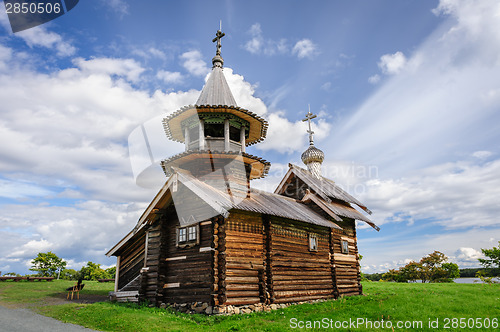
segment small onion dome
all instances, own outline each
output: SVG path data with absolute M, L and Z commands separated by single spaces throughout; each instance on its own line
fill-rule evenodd
M 304 164 L 307 165 L 312 162 L 317 162 L 322 163 L 324 159 L 324 155 L 323 151 L 322 151 L 314 146 L 315 145 L 310 145 L 308 149 L 302 153 L 301 158 Z

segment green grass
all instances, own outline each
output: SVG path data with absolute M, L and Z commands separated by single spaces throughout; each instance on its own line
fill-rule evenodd
M 500 319 L 500 285 L 464 284 L 403 284 L 368 282 L 363 284 L 365 296 L 348 297 L 334 301 L 298 305 L 268 313 L 256 313 L 245 315 L 221 316 L 211 316 L 182 314 L 168 310 L 130 304 L 105 303 L 85 304 L 69 304 L 37 307 L 37 311 L 65 322 L 69 322 L 104 331 L 272 331 L 295 330 L 291 326 L 291 319 L 295 317 L 298 321 L 311 322 L 324 320 L 347 321 L 359 318 L 372 321 L 390 320 L 395 325 L 397 321 L 422 321 L 423 329 L 394 329 L 401 331 L 405 330 L 414 331 L 428 330 L 429 319 L 433 321 L 439 320 L 439 330 L 456 331 L 465 329 L 444 329 L 445 318 L 479 318 Z M 105 287 L 101 290 L 89 287 L 89 292 L 100 292 L 110 284 L 99 285 L 95 287 Z M 0 282 L 0 296 L 10 296 Z M 370 329 L 356 328 L 349 330 L 361 331 Z M 20 282 L 11 287 L 24 287 Z M 54 289 L 45 295 L 52 296 Z M 392 329 L 380 329 L 388 331 Z M 43 285 L 51 286 L 47 283 Z
M 59 280 L 55 280 L 51 282 L 43 281 L 32 281 L 34 282 L 22 281 L 15 282 L 11 281 L 0 281 L 0 304 L 7 305 L 13 307 L 36 305 L 44 305 L 48 300 L 56 298 L 64 298 L 67 294 L 64 290 L 69 287 L 75 285 L 75 281 Z M 96 281 L 84 281 L 85 285 L 84 288 L 80 293 L 81 296 L 90 295 L 98 295 L 107 296 L 109 292 L 113 290 L 115 284 L 111 283 L 100 283 Z

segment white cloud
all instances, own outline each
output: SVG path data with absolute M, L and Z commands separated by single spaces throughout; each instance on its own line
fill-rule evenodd
M 329 91 L 330 90 L 332 85 L 331 82 L 325 82 L 321 87 L 321 89 L 325 91 Z
M 146 59 L 151 58 L 157 58 L 162 60 L 166 60 L 167 59 L 167 55 L 161 50 L 155 47 L 133 47 L 131 52 L 133 53 L 131 54 L 137 55 L 141 57 Z
M 246 42 L 243 47 L 249 52 L 253 54 L 262 54 L 270 56 L 280 54 L 290 54 L 295 55 L 300 59 L 307 57 L 310 58 L 317 54 L 318 52 L 317 46 L 309 39 L 303 39 L 299 41 L 292 47 L 286 38 L 281 38 L 277 40 L 269 39 L 264 37 L 260 23 L 255 23 L 249 29 L 248 33 L 252 38 Z
M 387 174 L 400 175 L 447 160 L 456 160 L 457 156 L 471 154 L 475 151 L 486 150 L 497 154 L 498 146 L 493 143 L 500 141 L 500 113 L 496 112 L 500 105 L 500 98 L 485 99 L 485 95 L 498 89 L 498 78 L 500 74 L 500 21 L 497 16 L 500 6 L 498 2 L 484 1 L 478 6 L 469 6 L 469 2 L 458 2 L 465 5 L 450 13 L 450 17 L 417 48 L 409 58 L 403 62 L 403 55 L 393 57 L 395 64 L 389 65 L 390 61 L 384 63 L 387 72 L 396 73 L 399 69 L 399 74 L 391 76 L 344 121 L 333 129 L 330 140 L 344 142 L 330 151 L 340 159 L 353 160 L 368 164 L 376 164 Z M 405 70 L 401 69 L 401 63 L 406 63 Z
M 50 49 L 55 49 L 58 56 L 70 56 L 76 53 L 76 48 L 68 42 L 63 40 L 62 36 L 54 32 L 48 31 L 44 26 L 40 26 L 32 28 L 16 33 L 15 35 L 21 38 L 31 47 L 44 47 Z
M 293 122 L 289 121 L 282 112 L 275 112 L 268 115 L 267 118 L 269 125 L 267 137 L 264 142 L 259 144 L 257 148 L 264 151 L 273 150 L 282 153 L 290 153 L 299 151 L 303 151 L 307 148 L 306 143 L 308 142 L 307 133 L 307 123 L 300 120 Z M 315 133 L 315 137 L 316 141 L 320 141 L 327 136 L 330 130 L 330 124 L 323 120 L 321 120 L 312 124 L 312 128 Z
M 152 56 L 162 59 L 166 59 L 166 56 L 164 52 L 154 47 L 150 47 L 148 51 Z
M 379 82 L 381 78 L 380 79 L 380 75 L 376 74 L 372 76 L 371 75 L 368 79 L 368 82 L 372 84 L 375 84 Z
M 225 78 L 238 105 L 239 106 L 249 110 L 261 116 L 266 116 L 267 111 L 267 107 L 261 99 L 254 96 L 256 86 L 249 83 L 245 81 L 242 75 L 235 74 L 231 68 L 225 67 L 223 70 Z
M 461 247 L 455 253 L 455 258 L 463 262 L 466 262 L 474 264 L 473 266 L 477 266 L 478 264 L 478 259 L 480 258 L 484 258 L 484 256 L 481 251 L 477 250 L 473 248 Z
M 256 23 L 251 26 L 249 33 L 252 37 L 250 40 L 245 43 L 245 49 L 251 53 L 256 54 L 257 54 L 264 51 L 263 49 L 264 39 L 263 39 L 261 27 L 259 23 Z
M 205 76 L 209 72 L 209 68 L 204 60 L 202 60 L 202 54 L 197 50 L 194 50 L 183 53 L 180 57 L 183 62 L 182 65 L 190 74 L 197 76 Z
M 88 60 L 81 58 L 76 58 L 72 62 L 88 75 L 96 74 L 105 75 L 116 75 L 125 77 L 132 82 L 137 82 L 144 70 L 139 63 L 132 59 L 124 59 L 102 58 L 95 58 Z
M 480 159 L 486 159 L 493 155 L 493 153 L 489 151 L 477 151 L 473 153 L 472 156 L 477 158 Z
M 372 217 L 374 222 L 380 225 L 391 222 L 414 220 L 430 220 L 446 229 L 464 229 L 474 227 L 498 227 L 500 224 L 497 217 L 500 213 L 500 206 L 495 203 L 500 194 L 500 159 L 483 164 L 478 164 L 462 161 L 432 166 L 404 178 L 383 180 L 379 179 L 368 180 L 358 193 L 358 198 L 369 206 L 373 207 L 374 213 Z M 345 188 L 352 193 L 352 188 Z M 397 218 L 403 216 L 402 220 Z
M 311 40 L 307 39 L 302 39 L 295 44 L 292 50 L 292 54 L 297 55 L 298 59 L 307 58 L 312 58 L 318 52 L 317 47 Z
M 12 36 L 23 39 L 29 47 L 41 47 L 56 51 L 56 55 L 63 57 L 74 55 L 77 50 L 69 41 L 63 39 L 63 36 L 57 33 L 50 31 L 44 26 L 39 26 L 16 33 Z M 0 23 L 8 32 L 12 31 L 9 20 L 5 11 L 0 11 Z
M 124 0 L 101 0 L 101 3 L 107 6 L 112 10 L 116 12 L 122 17 L 128 14 L 129 7 L 128 3 Z
M 54 193 L 53 192 L 37 185 L 23 181 L 11 181 L 0 179 L 0 197 L 12 198 L 16 199 L 37 196 L 47 196 Z
M 377 64 L 384 74 L 392 75 L 397 74 L 406 66 L 407 60 L 403 53 L 399 51 L 393 54 L 386 54 L 380 57 L 380 62 Z
M 163 80 L 166 83 L 178 83 L 182 82 L 183 78 L 181 73 L 179 72 L 172 72 L 163 70 L 159 70 L 157 73 L 156 77 L 159 79 Z
M 496 240 L 500 239 L 500 228 L 485 228 L 472 229 L 462 232 L 445 232 L 434 234 L 427 234 L 423 235 L 417 232 L 422 230 L 418 228 L 413 228 L 405 230 L 399 232 L 395 231 L 389 234 L 382 229 L 378 236 L 370 238 L 364 238 L 363 231 L 358 231 L 358 243 L 359 251 L 364 257 L 361 263 L 363 272 L 375 273 L 386 272 L 388 269 L 397 268 L 405 265 L 408 259 L 417 261 L 436 250 L 443 252 L 451 262 L 458 264 L 460 268 L 472 268 L 481 266 L 477 260 L 479 257 L 480 248 L 490 248 L 495 245 L 488 240 L 491 234 L 496 234 Z M 418 245 L 409 245 L 407 241 L 418 241 Z M 386 253 L 390 253 L 389 257 Z

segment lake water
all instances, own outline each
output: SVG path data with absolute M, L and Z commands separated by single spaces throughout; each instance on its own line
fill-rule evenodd
M 480 279 L 471 277 L 472 278 L 460 278 L 454 279 L 454 283 L 465 284 L 482 283 Z M 496 278 L 492 279 L 497 282 L 500 282 L 500 279 Z M 414 282 L 421 283 L 421 280 L 417 280 Z
M 456 278 L 458 279 L 454 279 L 455 284 L 456 283 L 465 284 L 477 283 L 481 283 L 481 280 L 478 278 Z M 500 280 L 497 278 L 492 279 L 497 282 L 499 282 Z

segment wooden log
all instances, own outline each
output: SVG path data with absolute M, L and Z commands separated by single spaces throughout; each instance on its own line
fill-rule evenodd
M 243 284 L 247 283 L 254 284 L 258 284 L 259 280 L 257 276 L 253 277 L 242 277 L 226 276 L 225 280 L 227 284 Z
M 297 302 L 315 300 L 319 299 L 323 299 L 334 298 L 333 294 L 330 295 L 326 294 L 323 294 L 319 295 L 310 295 L 306 296 L 290 297 L 276 298 L 274 302 L 275 303 L 282 303 Z
M 327 283 L 317 284 L 275 284 L 274 287 L 275 292 L 280 291 L 307 291 L 324 290 L 328 290 L 332 291 L 333 290 L 333 286 L 331 282 L 331 280 L 330 279 Z
M 259 301 L 260 301 L 259 292 L 258 290 L 250 290 L 238 291 L 234 291 L 226 290 L 226 295 L 228 300 L 232 298 L 242 298 L 255 297 L 259 297 Z
M 244 298 L 239 297 L 235 298 L 227 298 L 226 302 L 223 304 L 232 305 L 243 305 L 259 303 L 260 302 L 260 298 L 258 297 L 254 297 Z
M 275 291 L 274 293 L 276 298 L 291 297 L 303 297 L 324 295 L 328 294 L 332 294 L 332 289 L 323 289 L 319 290 L 303 290 L 291 291 L 293 290 L 287 291 Z
M 259 289 L 259 285 L 257 284 L 227 284 L 226 287 L 226 291 L 246 291 L 244 290 L 253 291 L 258 291 Z

